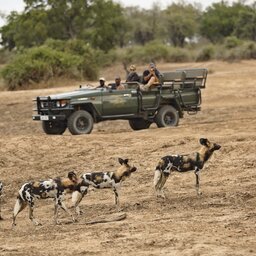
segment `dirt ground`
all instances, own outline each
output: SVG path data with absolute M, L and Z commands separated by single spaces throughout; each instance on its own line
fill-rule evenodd
M 144 131 L 132 131 L 126 121 L 115 121 L 96 124 L 91 135 L 73 136 L 67 131 L 61 136 L 48 136 L 43 133 L 39 122 L 32 121 L 32 99 L 36 96 L 72 90 L 77 86 L 70 87 L 12 92 L 0 92 L 0 111 L 1 115 L 0 128 L 0 176 L 4 186 L 2 213 L 4 220 L 0 222 L 0 255 L 25 255 L 29 256 L 66 255 L 182 255 L 186 256 L 217 255 L 256 255 L 256 191 L 255 187 L 256 175 L 256 61 L 245 61 L 237 63 L 216 62 L 181 64 L 159 64 L 159 70 L 171 70 L 182 67 L 205 67 L 209 69 L 207 88 L 202 91 L 202 111 L 194 116 L 186 114 L 178 127 L 157 129 L 155 125 Z M 122 184 L 120 199 L 123 211 L 128 216 L 122 221 L 89 225 L 85 222 L 96 220 L 99 216 L 112 216 L 115 212 L 113 191 L 109 190 L 91 190 L 81 203 L 84 213 L 74 225 L 62 211 L 60 217 L 62 225 L 53 225 L 53 200 L 37 201 L 35 215 L 42 222 L 43 226 L 34 226 L 28 218 L 28 208 L 17 216 L 17 226 L 12 230 L 11 225 L 12 212 L 18 189 L 27 180 L 39 180 L 59 176 L 66 176 L 68 171 L 73 170 L 80 174 L 90 171 L 115 170 L 118 166 L 117 157 L 129 158 L 131 163 L 139 169 Z M 156 198 L 152 186 L 155 166 L 160 158 L 168 154 L 189 153 L 199 149 L 198 139 L 204 137 L 223 146 L 208 162 L 201 175 L 202 197 L 196 197 L 194 173 L 176 173 L 168 179 L 165 189 L 167 197 L 165 201 Z M 70 195 L 65 201 L 70 205 Z

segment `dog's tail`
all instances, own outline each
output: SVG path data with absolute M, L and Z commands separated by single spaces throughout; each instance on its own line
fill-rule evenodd
M 16 225 L 15 221 L 18 214 L 20 212 L 27 206 L 27 202 L 26 202 L 22 199 L 20 195 L 18 195 L 17 198 L 14 208 L 13 215 L 13 221 L 12 226 L 15 226 Z

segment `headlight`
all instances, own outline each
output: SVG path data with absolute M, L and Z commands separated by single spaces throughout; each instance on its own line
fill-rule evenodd
M 64 107 L 68 104 L 68 100 L 60 100 L 56 102 L 56 107 Z
M 42 109 L 43 108 L 47 108 L 48 106 L 48 102 L 41 101 L 40 104 Z

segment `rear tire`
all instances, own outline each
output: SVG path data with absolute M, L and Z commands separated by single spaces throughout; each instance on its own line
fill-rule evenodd
M 67 125 L 69 130 L 72 135 L 76 135 L 87 134 L 91 133 L 91 132 L 93 128 L 93 124 L 94 122 L 92 117 L 90 113 L 84 110 L 80 110 L 75 112 L 68 118 L 68 123 Z
M 159 128 L 164 127 L 178 126 L 179 120 L 179 115 L 176 109 L 172 106 L 163 106 L 158 112 L 155 118 L 155 121 L 157 125 Z
M 130 126 L 133 130 L 137 130 L 148 129 L 152 123 L 153 122 L 151 122 L 147 120 L 141 119 L 137 118 L 139 119 L 133 119 L 129 120 L 129 124 Z
M 64 121 L 42 121 L 42 126 L 43 130 L 46 134 L 53 135 L 60 135 L 64 133 L 67 127 L 66 122 Z

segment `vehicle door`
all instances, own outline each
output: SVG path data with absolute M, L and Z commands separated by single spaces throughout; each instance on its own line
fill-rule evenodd
M 125 115 L 137 113 L 138 109 L 138 103 L 137 90 L 132 88 L 128 88 L 130 89 L 118 90 L 109 89 L 103 92 L 102 99 L 102 108 L 103 116 L 118 115 Z
M 153 88 L 149 91 L 142 91 L 142 107 L 145 109 L 149 108 L 153 108 L 158 105 L 157 104 L 159 100 L 160 95 L 161 96 L 159 91 L 158 88 Z

